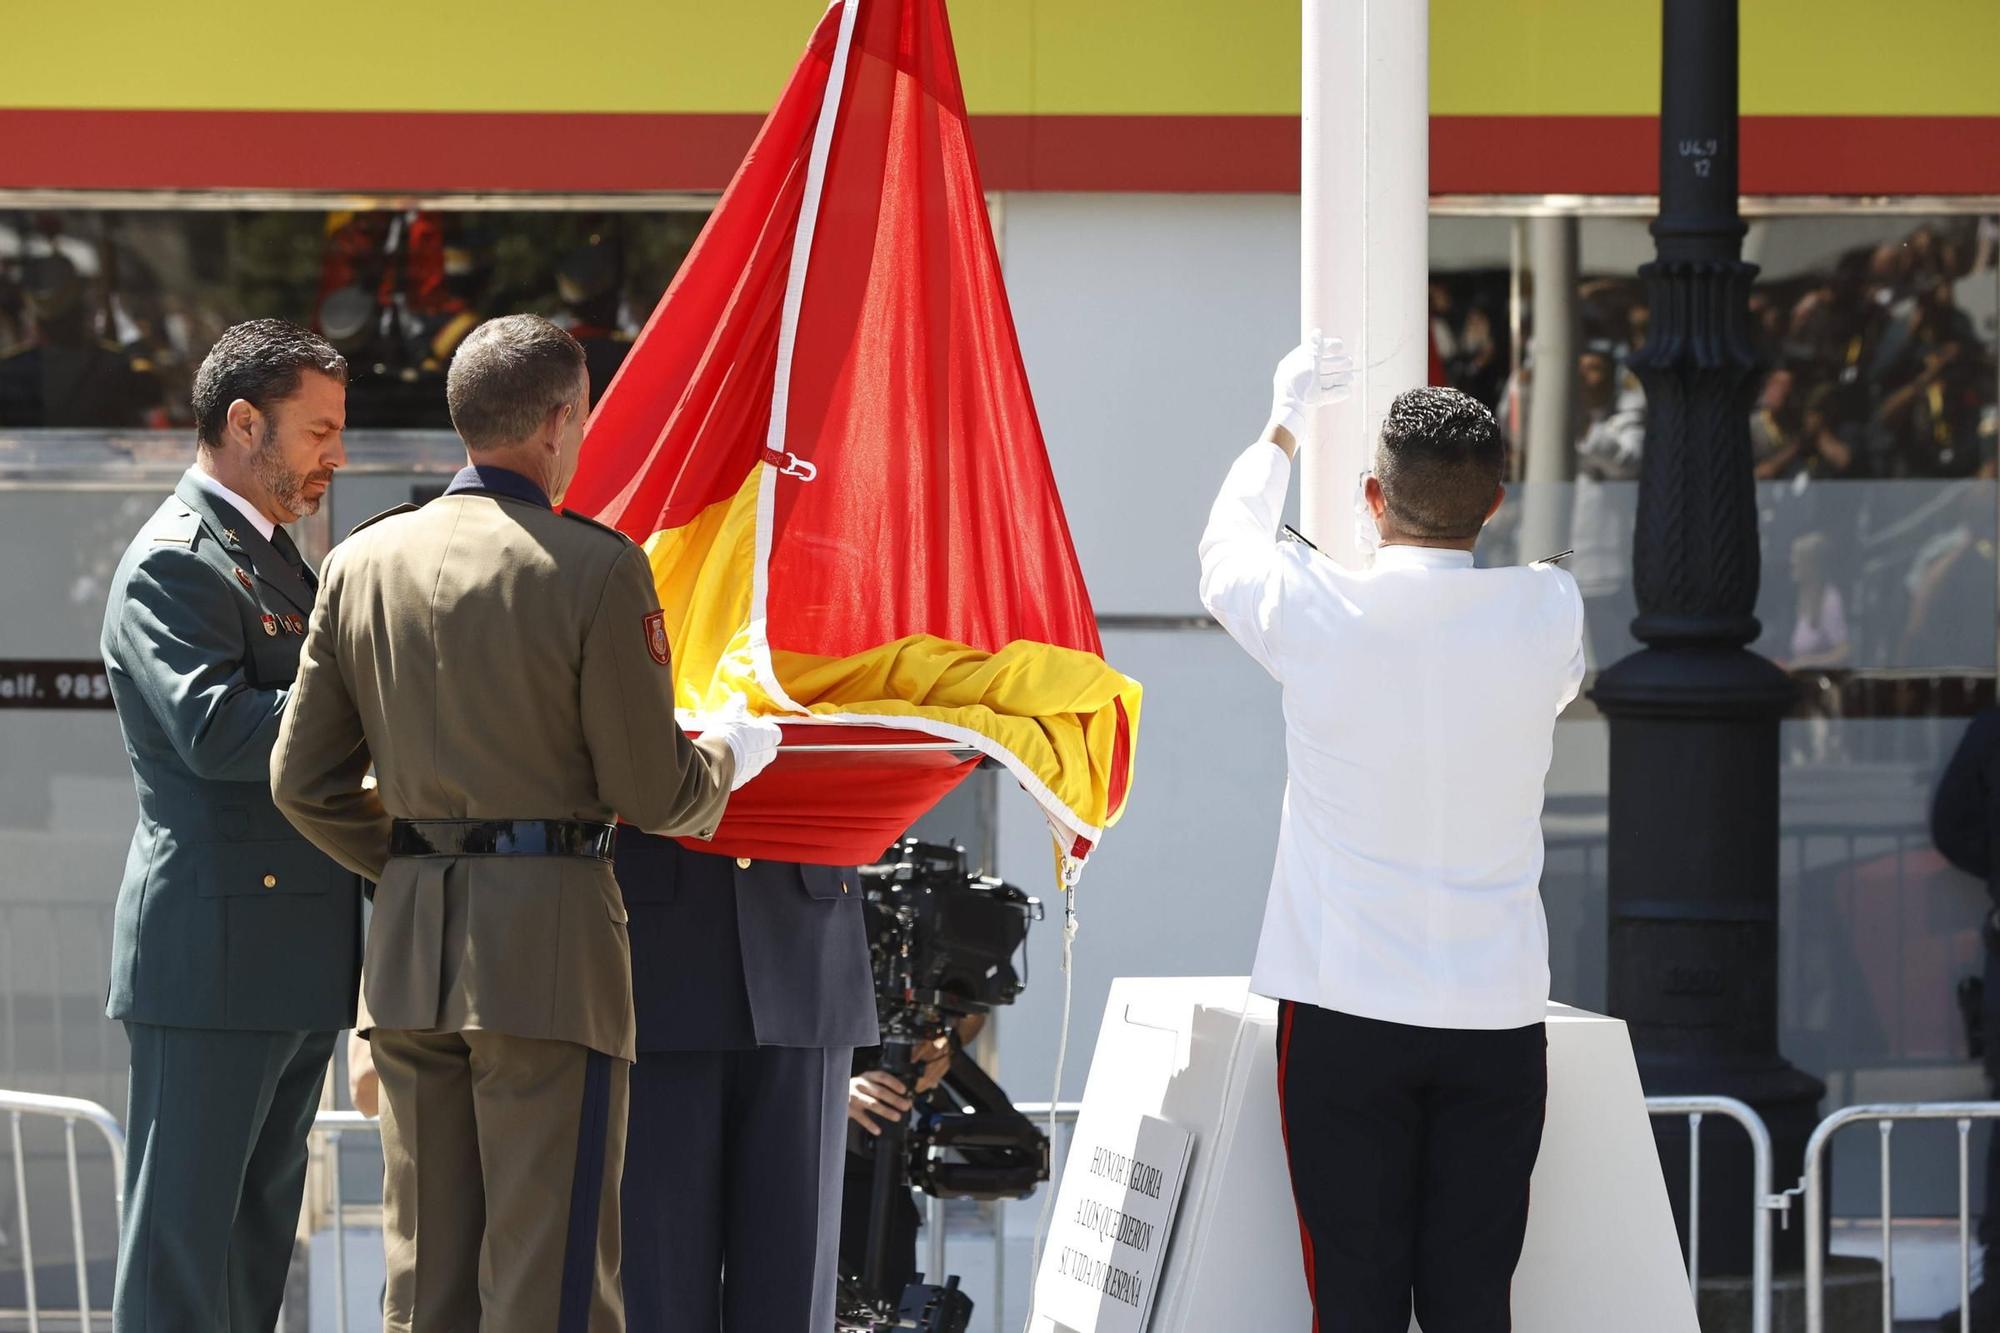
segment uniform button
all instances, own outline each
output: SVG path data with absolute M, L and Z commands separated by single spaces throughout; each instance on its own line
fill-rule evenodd
M 267 874 L 263 877 L 262 884 L 266 889 L 275 888 L 278 883 L 277 877 L 273 874 Z
M 751 859 L 746 857 L 739 857 L 736 861 L 737 868 L 746 870 L 750 868 L 753 864 Z
M 850 886 L 844 879 L 841 884 L 841 887 L 843 894 L 850 893 Z

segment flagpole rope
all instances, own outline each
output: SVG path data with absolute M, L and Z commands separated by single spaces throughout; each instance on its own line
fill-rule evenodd
M 1057 1106 L 1062 1096 L 1063 1078 L 1070 1034 L 1073 988 L 1073 945 L 1079 930 L 1075 906 L 1075 875 L 1072 869 L 1073 863 L 1060 844 L 1055 843 L 1057 877 L 1064 901 L 1060 968 L 1063 980 L 1062 1012 L 1053 1088 L 1050 1096 L 1047 1129 L 1049 1142 L 1054 1145 L 1057 1127 Z M 1029 1299 L 1022 1333 L 1030 1333 L 1034 1314 L 1034 1289 L 1050 1224 L 1056 1189 L 1053 1178 L 1048 1183 L 1037 1225 L 1031 1254 Z

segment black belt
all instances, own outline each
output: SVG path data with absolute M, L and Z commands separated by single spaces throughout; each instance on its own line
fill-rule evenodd
M 463 856 L 532 856 L 577 857 L 612 861 L 617 833 L 613 824 L 571 820 L 451 820 L 394 820 L 389 851 L 392 857 Z

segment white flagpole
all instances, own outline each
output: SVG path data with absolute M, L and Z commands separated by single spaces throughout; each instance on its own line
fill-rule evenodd
M 1374 440 L 1393 396 L 1427 381 L 1428 372 L 1428 0 L 1303 0 L 1302 123 L 1302 335 L 1315 328 L 1344 340 L 1356 363 L 1355 390 L 1346 402 L 1321 409 L 1313 440 L 1301 453 L 1301 527 L 1320 549 L 1344 566 L 1358 566 L 1353 503 L 1357 477 L 1372 464 Z

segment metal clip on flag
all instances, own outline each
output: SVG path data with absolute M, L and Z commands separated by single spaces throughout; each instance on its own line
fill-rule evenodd
M 734 797 L 710 850 L 848 865 L 870 862 L 985 758 L 1004 765 L 1043 808 L 1065 858 L 1080 864 L 1127 803 L 1142 690 L 1106 663 L 1029 392 L 981 190 L 943 0 L 836 0 L 704 231 L 594 413 L 569 502 L 643 543 L 655 573 L 672 645 L 677 707 L 701 717 L 736 693 L 785 726 L 786 742 L 773 768 Z

